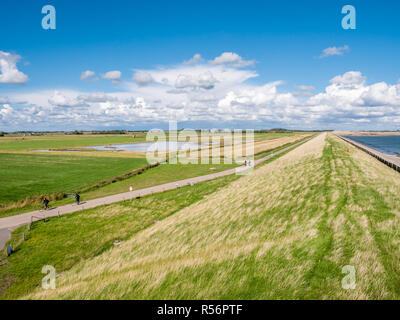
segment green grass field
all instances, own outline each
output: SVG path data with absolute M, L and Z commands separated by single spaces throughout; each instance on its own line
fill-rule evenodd
M 19 200 L 29 196 L 62 192 L 73 192 L 78 189 L 92 185 L 101 180 L 111 178 L 115 176 L 135 169 L 147 165 L 146 159 L 121 158 L 95 157 L 65 156 L 47 155 L 0 153 L 0 162 L 1 166 L 0 175 L 0 203 L 3 204 Z
M 21 243 L 22 232 L 26 229 L 26 226 L 17 229 L 13 234 L 11 242 L 16 249 L 16 253 L 9 258 L 7 264 L 0 267 L 0 299 L 6 299 L 17 298 L 30 292 L 36 288 L 43 276 L 40 272 L 43 265 L 51 263 L 56 267 L 58 272 L 66 271 L 81 261 L 92 258 L 112 248 L 115 241 L 125 241 L 140 231 L 161 221 L 172 214 L 189 205 L 196 202 L 237 178 L 237 176 L 227 177 L 199 184 L 192 187 L 186 187 L 130 201 L 110 205 L 66 215 L 59 218 L 52 218 L 47 222 L 40 222 L 34 223 L 29 234 L 29 240 Z M 12 284 L 5 295 L 5 285 L 12 280 Z
M 83 299 L 400 299 L 399 226 L 398 195 L 400 191 L 399 174 L 361 151 L 332 136 L 321 135 L 277 160 L 255 170 L 254 174 L 238 178 L 217 188 L 205 187 L 210 193 L 171 211 L 163 218 L 151 224 L 142 223 L 134 233 L 119 232 L 110 219 L 117 219 L 122 214 L 120 229 L 129 229 L 130 213 L 135 212 L 134 216 L 158 214 L 174 206 L 166 199 L 158 203 L 155 196 L 95 209 L 81 213 L 74 226 L 90 228 L 92 216 L 93 224 L 105 222 L 97 237 L 105 237 L 109 244 L 99 249 L 81 233 L 69 240 L 72 250 L 81 250 L 74 242 L 97 254 L 79 252 L 73 263 L 59 269 L 71 268 L 57 278 L 57 290 L 46 291 L 38 288 L 26 297 L 32 298 Z M 62 228 L 63 220 L 73 219 L 72 215 L 36 224 L 28 240 L 21 244 L 13 258 L 15 262 L 2 267 L 8 279 L 16 278 L 5 297 L 25 295 L 34 286 L 16 282 L 36 276 L 35 285 L 40 281 L 42 264 L 61 265 L 75 254 L 65 247 L 58 249 L 65 253 L 41 261 L 41 256 L 56 255 L 58 238 L 65 237 L 65 232 L 52 232 L 52 226 Z M 356 272 L 356 288 L 348 291 L 342 287 L 342 267 L 352 265 Z M 31 276 L 23 275 L 28 265 L 36 265 Z M 109 245 L 114 239 L 125 240 L 116 246 Z M 174 195 L 174 201 L 183 201 L 186 197 Z M 173 191 L 195 190 L 198 186 Z M 167 197 L 167 193 L 156 196 Z M 18 231 L 12 236 L 17 239 Z
M 23 199 L 29 196 L 48 194 L 53 194 L 59 192 L 71 193 L 83 188 L 94 185 L 101 180 L 105 180 L 147 165 L 147 159 L 122 158 L 83 157 L 71 156 L 73 157 L 51 155 L 47 156 L 19 154 L 0 154 L 0 160 L 5 170 L 0 171 L 0 179 L 9 183 L 0 185 L 0 203 L 6 207 L 0 211 L 0 218 L 38 209 L 42 205 L 28 202 L 22 206 L 14 206 L 15 201 Z M 202 165 L 165 164 L 148 170 L 141 174 L 85 192 L 80 193 L 82 200 L 88 200 L 118 193 L 128 192 L 130 185 L 136 190 L 179 180 L 222 171 L 236 167 L 236 164 Z M 53 207 L 71 203 L 73 199 L 66 198 L 50 201 Z
M 21 227 L 14 231 L 10 242 L 16 252 L 8 259 L 8 263 L 0 267 L 0 299 L 14 299 L 25 295 L 35 289 L 43 276 L 40 272 L 41 268 L 44 264 L 53 263 L 59 273 L 68 270 L 81 261 L 90 259 L 111 249 L 116 241 L 125 241 L 140 231 L 163 220 L 169 216 L 209 195 L 239 178 L 240 176 L 233 175 L 195 185 L 191 187 L 186 186 L 179 189 L 149 196 L 143 198 L 100 207 L 63 216 L 59 218 L 51 218 L 46 222 L 41 221 L 33 223 L 28 235 L 28 240 L 23 243 L 22 239 L 26 226 Z M 187 172 L 178 166 L 164 166 L 163 172 L 147 171 L 143 175 L 143 182 L 147 183 L 153 179 L 145 178 L 146 174 L 170 181 L 169 170 L 173 168 L 173 177 L 180 172 L 186 175 L 192 170 L 192 174 L 198 173 L 194 167 Z M 162 169 L 161 165 L 153 170 Z M 271 159 L 266 164 L 275 160 Z M 0 255 L 1 261 L 3 251 Z
M 136 190 L 175 181 L 213 173 L 223 171 L 238 166 L 235 164 L 221 164 L 217 165 L 195 164 L 164 164 L 150 170 L 145 171 L 144 173 L 116 183 L 110 184 L 104 187 L 82 194 L 85 199 L 92 199 L 114 194 L 126 192 L 129 190 L 129 186 L 132 186 L 134 190 Z M 210 168 L 214 168 L 216 170 L 210 170 Z
M 0 161 L 2 168 L 0 175 L 1 181 L 7 182 L 0 185 L 0 217 L 10 216 L 40 208 L 40 196 L 45 194 L 50 195 L 52 207 L 70 203 L 72 199 L 61 199 L 63 193 L 69 193 L 92 186 L 101 181 L 106 180 L 144 166 L 147 164 L 143 155 L 106 151 L 47 154 L 33 152 L 29 150 L 74 148 L 101 144 L 135 142 L 143 141 L 146 134 L 140 133 L 133 140 L 133 135 L 59 135 L 1 137 L 0 142 Z M 235 167 L 238 164 L 180 165 L 165 165 L 149 170 L 143 174 L 82 193 L 82 198 L 86 200 L 127 191 L 131 185 L 135 190 L 178 180 L 221 171 Z M 268 140 L 293 135 L 294 133 L 265 133 L 256 135 L 256 140 Z
M 10 136 L 0 137 L 0 151 L 15 152 L 25 152 L 35 150 L 60 149 L 86 147 L 90 146 L 115 144 L 146 142 L 146 134 L 142 133 L 137 133 L 135 134 L 119 135 L 64 135 L 60 134 L 37 136 Z M 296 133 L 261 133 L 259 134 L 255 134 L 255 141 L 266 140 L 293 135 Z M 136 138 L 132 137 L 136 134 Z
M 100 145 L 124 143 L 129 143 L 142 142 L 146 139 L 144 134 L 137 134 L 136 138 L 133 138 L 132 135 L 52 135 L 34 136 L 0 137 L 0 151 L 12 151 L 16 152 L 25 151 L 49 149 L 75 148 L 80 147 Z

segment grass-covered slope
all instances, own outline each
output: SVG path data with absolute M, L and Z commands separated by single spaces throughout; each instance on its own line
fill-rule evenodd
M 60 192 L 73 192 L 78 189 L 92 185 L 101 180 L 108 179 L 147 165 L 146 159 L 113 158 L 97 157 L 66 156 L 0 153 L 0 182 L 0 204 L 16 201 L 24 198 L 30 196 Z
M 400 192 L 399 174 L 358 150 L 331 136 L 321 135 L 268 165 L 255 170 L 254 174 L 240 178 L 196 203 L 141 231 L 119 246 L 96 257 L 77 265 L 57 279 L 57 289 L 48 291 L 39 289 L 28 298 L 103 299 L 183 299 L 187 298 L 226 299 L 381 299 L 400 298 L 400 248 L 398 196 Z M 356 289 L 348 290 L 342 289 L 342 268 L 347 265 L 355 266 L 356 274 Z
M 8 263 L 0 266 L 0 299 L 18 298 L 31 292 L 39 285 L 43 276 L 41 272 L 43 265 L 53 265 L 60 274 L 81 261 L 92 258 L 112 248 L 115 242 L 123 241 L 131 238 L 134 234 L 155 224 L 183 208 L 190 205 L 222 187 L 238 177 L 233 175 L 214 180 L 185 187 L 154 195 L 73 213 L 58 217 L 51 218 L 46 222 L 42 221 L 34 223 L 27 235 L 27 241 L 22 241 L 26 226 L 20 227 L 12 233 L 11 243 L 16 252 L 8 258 Z M 3 252 L 0 252 L 0 262 L 3 257 Z

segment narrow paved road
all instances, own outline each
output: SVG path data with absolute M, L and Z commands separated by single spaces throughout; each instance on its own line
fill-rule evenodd
M 237 173 L 240 174 L 245 174 L 245 171 L 250 169 L 243 166 L 241 167 L 235 168 L 211 174 L 191 178 L 142 189 L 95 199 L 82 202 L 81 205 L 71 204 L 58 207 L 46 211 L 40 210 L 4 218 L 0 218 L 0 248 L 3 248 L 10 237 L 11 231 L 20 226 L 29 224 L 29 223 L 49 217 L 52 217 L 65 214 L 97 207 L 103 205 L 119 202 L 169 190 L 175 189 L 180 187 L 189 185 L 193 183 L 198 183 Z M 303 141 L 278 151 L 255 161 L 254 166 L 284 152 L 294 148 L 305 141 Z M 307 141 L 313 138 L 306 139 Z

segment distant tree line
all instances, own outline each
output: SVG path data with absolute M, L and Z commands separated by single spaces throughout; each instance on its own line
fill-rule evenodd
M 127 134 L 127 131 L 125 130 L 107 130 L 105 131 L 93 131 L 90 133 L 95 134 Z
M 97 135 L 104 135 L 108 134 L 113 135 L 119 135 L 137 133 L 147 133 L 147 130 L 137 130 L 133 131 L 123 130 L 107 130 L 101 131 L 103 130 L 89 131 L 76 130 L 72 131 L 40 131 L 42 132 L 26 131 L 6 132 L 0 131 L 0 137 L 3 137 L 8 134 L 15 134 L 19 135 L 21 134 L 27 136 L 39 136 L 47 134 L 53 134 L 76 135 L 81 135 L 85 134 L 90 135 L 90 134 Z M 280 133 L 303 132 L 316 132 L 335 131 L 333 130 L 296 130 L 281 128 L 273 128 L 271 129 L 264 129 L 254 130 L 255 133 Z M 214 132 L 224 132 L 224 129 L 214 129 Z M 199 129 L 195 129 L 196 132 L 200 133 L 202 131 Z M 181 131 L 185 129 L 181 129 L 177 131 Z
M 83 133 L 83 131 L 73 130 L 75 131 L 68 132 L 64 132 L 65 135 L 82 135 Z
M 258 133 L 284 133 L 301 132 L 320 132 L 331 131 L 335 131 L 333 130 L 303 130 L 293 129 L 277 128 L 274 128 L 270 129 L 266 129 L 256 130 L 253 132 Z

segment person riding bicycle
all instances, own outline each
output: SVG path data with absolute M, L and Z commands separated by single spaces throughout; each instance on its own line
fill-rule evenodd
M 46 197 L 43 199 L 43 204 L 46 211 L 48 209 L 49 201 Z

